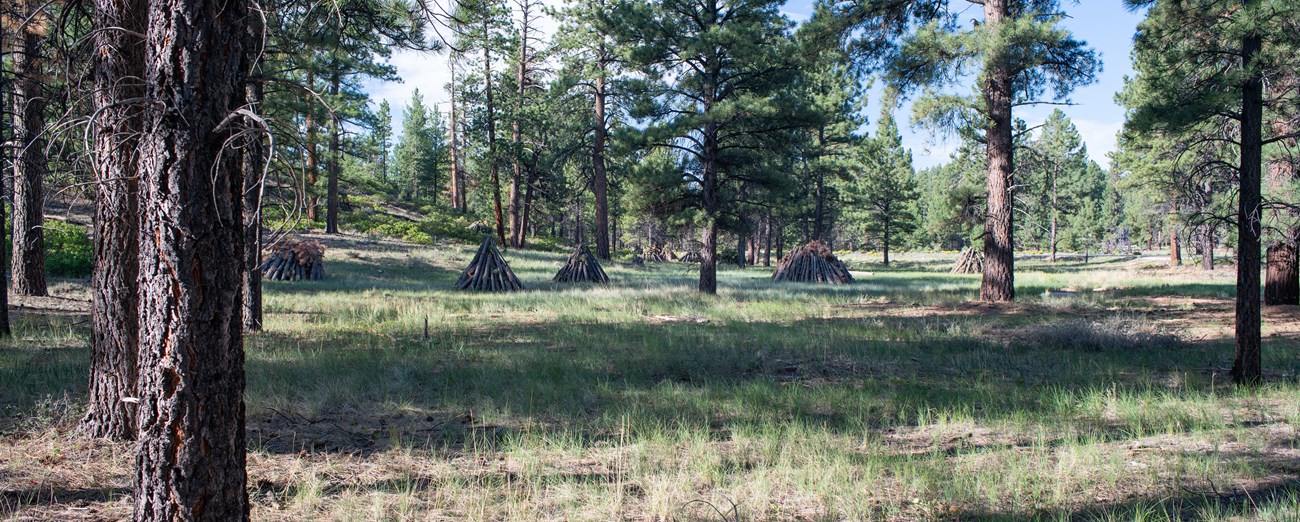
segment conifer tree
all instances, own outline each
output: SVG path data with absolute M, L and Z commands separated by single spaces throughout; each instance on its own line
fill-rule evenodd
M 1264 123 L 1293 116 L 1299 94 L 1272 81 L 1295 69 L 1295 49 L 1300 48 L 1300 5 L 1288 0 L 1128 0 L 1130 7 L 1149 7 L 1135 40 L 1134 58 L 1140 86 L 1129 100 L 1128 128 L 1141 133 L 1161 133 L 1178 138 L 1204 124 L 1237 129 L 1230 141 L 1235 143 L 1237 186 L 1237 285 L 1235 331 L 1236 351 L 1231 374 L 1238 384 L 1255 384 L 1261 382 L 1260 280 L 1263 208 L 1261 181 L 1265 146 L 1297 137 L 1293 129 L 1280 130 Z M 1221 140 L 1220 135 L 1201 139 Z
M 1058 0 L 972 0 L 953 2 L 946 0 L 862 0 L 831 3 L 827 15 L 839 20 L 852 40 L 852 49 L 864 65 L 882 69 L 888 82 L 905 94 L 920 90 L 924 92 L 915 105 L 916 119 L 933 127 L 955 130 L 982 141 L 986 155 L 987 178 L 983 276 L 979 298 L 985 301 L 1009 301 L 1014 299 L 1014 267 L 1012 180 L 1014 162 L 1014 108 L 1041 102 L 1049 90 L 1055 100 L 1065 100 L 1075 87 L 1093 82 L 1101 66 L 1095 53 L 1061 26 L 1065 13 Z M 968 97 L 949 93 L 942 89 L 974 74 L 977 93 Z M 965 3 L 982 6 L 983 18 L 962 29 Z

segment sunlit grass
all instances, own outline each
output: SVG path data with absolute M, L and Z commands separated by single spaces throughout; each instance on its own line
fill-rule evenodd
M 857 284 L 840 288 L 771 283 L 764 268 L 722 269 L 719 297 L 696 295 L 694 265 L 608 265 L 610 287 L 560 286 L 548 282 L 564 255 L 507 251 L 505 255 L 530 291 L 502 296 L 452 292 L 452 281 L 474 252 L 468 245 L 333 244 L 324 283 L 267 283 L 267 331 L 247 337 L 250 465 L 257 519 L 672 520 L 743 520 L 1024 519 L 1166 520 L 1191 517 L 1284 517 L 1297 513 L 1296 469 L 1285 464 L 1300 421 L 1299 352 L 1287 336 L 1267 341 L 1264 366 L 1274 371 L 1273 383 L 1255 390 L 1237 390 L 1217 371 L 1231 363 L 1231 338 L 1182 331 L 1173 320 L 1198 308 L 1177 301 L 1231 296 L 1231 275 L 1145 269 L 1122 257 L 1064 263 L 1022 262 L 1017 275 L 1019 304 L 1007 307 L 974 305 L 979 277 L 946 274 L 946 258 L 921 254 L 886 270 L 870 257 L 845 256 L 859 272 Z M 84 395 L 85 327 L 71 322 L 40 331 L 28 324 L 0 355 L 0 391 L 10 426 L 17 417 L 44 418 L 26 425 L 59 430 L 50 399 Z M 1278 491 L 1263 503 L 1237 502 L 1237 491 Z M 10 445 L 21 446 L 29 437 L 11 429 Z

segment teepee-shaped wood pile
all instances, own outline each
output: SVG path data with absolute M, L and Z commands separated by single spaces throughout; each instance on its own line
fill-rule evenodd
M 983 252 L 974 248 L 969 248 L 961 251 L 950 273 L 957 274 L 972 274 L 981 273 L 984 259 Z
M 829 248 L 818 241 L 813 241 L 805 245 L 794 249 L 785 258 L 781 260 L 772 278 L 777 281 L 812 282 L 816 283 L 845 284 L 853 283 L 853 279 L 844 263 L 837 259 Z
M 585 244 L 577 247 L 566 263 L 553 278 L 553 282 L 562 283 L 570 283 L 585 282 L 599 284 L 606 284 L 610 281 L 595 256 L 589 250 Z
M 325 248 L 319 241 L 311 240 L 299 240 L 286 238 L 271 248 L 260 267 L 261 272 L 265 279 L 278 281 L 323 280 L 325 276 L 323 264 Z
M 462 290 L 497 292 L 504 292 L 524 290 L 525 288 L 509 267 L 500 253 L 492 237 L 488 235 L 469 264 L 456 283 L 455 288 Z

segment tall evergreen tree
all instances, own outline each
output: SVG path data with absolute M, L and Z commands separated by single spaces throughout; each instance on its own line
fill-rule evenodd
M 905 94 L 925 87 L 924 95 L 916 104 L 917 118 L 938 127 L 981 133 L 987 157 L 987 207 L 984 235 L 984 260 L 980 297 L 986 301 L 1009 301 L 1014 299 L 1014 267 L 1012 180 L 1014 160 L 1014 107 L 1037 103 L 1050 89 L 1058 101 L 1066 98 L 1076 86 L 1093 82 L 1101 66 L 1094 52 L 1060 26 L 1065 14 L 1058 0 L 966 0 L 982 7 L 983 17 L 968 29 L 961 29 L 962 2 L 943 0 L 864 0 L 839 2 L 828 12 L 842 21 L 846 29 L 864 30 L 852 46 L 864 64 L 883 68 L 888 82 Z M 976 72 L 976 96 L 947 95 L 940 89 L 968 76 Z
M 716 270 L 719 226 L 737 198 L 739 185 L 768 183 L 773 172 L 742 167 L 755 165 L 753 151 L 782 149 L 792 129 L 803 125 L 791 110 L 800 104 L 788 88 L 794 83 L 793 46 L 788 33 L 791 23 L 779 13 L 780 1 L 723 0 L 707 2 L 664 0 L 651 2 L 627 1 L 616 3 L 607 19 L 618 22 L 614 32 L 630 65 L 642 74 L 631 84 L 638 99 L 633 115 L 649 122 L 644 134 L 649 146 L 672 149 L 682 154 L 685 171 L 678 174 L 675 191 L 666 186 L 663 195 L 699 212 L 701 255 L 699 290 L 710 295 L 717 292 Z
M 48 94 L 45 90 L 46 66 L 45 36 L 52 22 L 46 12 L 51 4 L 37 0 L 18 0 L 16 7 L 21 21 L 14 36 L 12 67 L 14 78 L 13 86 L 12 137 L 16 151 L 13 161 L 12 279 L 11 284 L 13 292 L 19 295 L 46 296 L 44 234 L 44 182 L 48 168 L 46 123 Z
M 1130 102 L 1127 126 L 1139 132 L 1162 132 L 1177 136 L 1200 125 L 1229 123 L 1239 129 L 1232 139 L 1236 144 L 1237 204 L 1237 287 L 1235 329 L 1236 351 L 1231 375 L 1238 384 L 1255 384 L 1261 381 L 1260 280 L 1263 206 L 1261 182 L 1264 146 L 1296 137 L 1294 132 L 1279 133 L 1265 123 L 1267 114 L 1293 113 L 1298 95 L 1293 89 L 1269 89 L 1270 80 L 1295 69 L 1294 49 L 1300 48 L 1300 5 L 1286 0 L 1176 0 L 1170 1 L 1128 0 L 1131 7 L 1149 7 L 1146 20 L 1139 26 L 1134 53 L 1140 91 Z
M 90 123 L 96 142 L 92 164 L 96 181 L 91 320 L 91 360 L 86 411 L 78 430 L 86 436 L 119 440 L 133 440 L 136 436 L 136 412 L 130 399 L 138 397 L 139 295 L 137 291 L 139 271 L 139 184 L 136 178 L 141 159 L 138 152 L 143 124 L 138 103 L 123 103 L 141 98 L 145 86 L 123 78 L 142 78 L 144 74 L 143 47 L 139 39 L 147 30 L 143 13 L 147 4 L 144 0 L 117 1 L 96 0 L 94 15 L 94 105 L 98 118 Z
M 891 115 L 886 110 L 878 124 L 878 129 L 869 146 L 864 148 L 867 156 L 862 159 L 863 169 L 856 183 L 855 195 L 861 205 L 867 235 L 876 237 L 882 247 L 884 265 L 889 266 L 891 246 L 896 245 L 899 239 L 915 230 L 915 201 L 917 194 L 911 151 L 903 148 L 901 135 Z
M 614 118 L 611 98 L 615 95 L 612 81 L 618 73 L 619 61 L 615 53 L 617 43 L 612 39 L 610 26 L 601 14 L 608 8 L 608 0 L 569 0 L 568 6 L 562 13 L 562 25 L 558 37 L 568 68 L 576 71 L 581 80 L 579 84 L 590 92 L 592 103 L 591 127 L 592 133 L 590 150 L 592 167 L 592 192 L 594 200 L 596 257 L 605 260 L 611 259 L 611 245 L 609 193 L 610 184 L 606 150 L 609 140 L 610 122 Z
M 389 160 L 388 162 L 391 147 L 392 127 L 391 107 L 387 100 L 382 100 L 377 111 L 371 135 L 373 142 L 374 155 L 371 161 L 374 176 L 381 183 L 388 183 Z
M 250 14 L 248 3 L 211 0 L 149 0 L 147 13 L 130 13 L 148 20 L 144 50 L 145 114 L 140 146 L 141 234 L 140 253 L 140 325 L 139 438 L 134 496 L 136 521 L 206 520 L 233 521 L 250 519 L 245 464 L 244 352 L 241 315 L 242 221 L 243 166 L 227 143 L 241 131 L 230 120 L 244 100 L 244 50 Z

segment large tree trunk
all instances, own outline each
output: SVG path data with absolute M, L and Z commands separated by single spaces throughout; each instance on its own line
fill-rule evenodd
M 46 144 L 44 132 L 46 97 L 42 91 L 43 71 L 41 56 L 41 40 L 45 22 L 36 13 L 44 4 L 31 0 L 26 0 L 23 11 L 29 18 L 17 36 L 12 61 L 14 82 L 13 141 L 17 148 L 14 164 L 13 192 L 12 291 L 18 295 L 41 296 L 47 295 L 44 265 L 43 202 L 43 182 L 47 167 Z
M 341 139 L 341 128 L 337 111 L 333 111 L 330 118 L 329 161 L 327 168 L 326 234 L 338 234 L 339 192 L 339 178 L 342 158 Z M 340 76 L 337 68 L 339 64 L 333 64 L 336 69 L 330 77 L 329 92 L 332 99 L 336 99 L 339 92 L 340 82 Z
M 315 115 L 316 111 L 315 100 L 309 98 L 306 103 L 306 111 L 304 117 L 306 157 L 305 162 L 305 181 L 302 194 L 302 201 L 305 207 L 307 219 L 311 221 L 316 221 L 318 217 L 318 199 L 314 193 L 318 177 L 318 153 L 316 141 L 316 132 Z M 314 71 L 307 69 L 305 84 L 308 89 L 314 89 Z
M 742 269 L 746 267 L 746 253 L 747 233 L 744 229 L 744 223 L 741 224 L 741 229 L 737 230 L 736 260 L 738 268 Z
M 136 436 L 136 413 L 133 401 L 138 397 L 139 259 L 138 152 L 143 124 L 140 114 L 143 103 L 119 103 L 143 96 L 144 54 L 140 35 L 145 33 L 146 0 L 96 0 L 94 16 L 94 105 L 98 116 L 92 123 L 95 143 L 92 166 L 97 183 L 95 200 L 91 322 L 92 330 L 87 410 L 77 431 L 85 436 L 118 440 L 134 440 Z
M 1267 250 L 1267 262 L 1266 266 L 1267 276 L 1264 291 L 1264 302 L 1265 306 L 1294 305 L 1300 304 L 1300 260 L 1296 243 L 1279 242 L 1270 246 Z
M 528 68 L 528 45 L 530 18 L 529 10 L 532 4 L 524 2 L 519 5 L 523 11 L 521 17 L 521 35 L 516 76 L 517 82 L 515 112 L 512 123 L 512 176 L 509 189 L 509 208 L 510 246 L 518 248 L 523 246 L 524 224 L 523 215 L 523 197 L 524 169 L 520 157 L 522 153 L 522 116 Z
M 1260 272 L 1261 236 L 1261 180 L 1262 158 L 1263 86 L 1260 73 L 1256 68 L 1242 85 L 1241 135 L 1239 208 L 1237 217 L 1238 231 L 1237 275 L 1235 323 L 1236 350 L 1231 374 L 1237 384 L 1257 384 L 1262 380 L 1261 353 Z M 1243 38 L 1242 51 L 1243 64 L 1251 64 L 1261 49 L 1262 39 L 1256 34 L 1249 34 Z
M 449 91 L 450 104 L 449 123 L 450 138 L 449 142 L 450 162 L 450 178 L 449 197 L 451 206 L 454 210 L 463 211 L 460 205 L 462 188 L 460 182 L 459 144 L 458 140 L 456 90 L 456 75 L 455 58 L 449 61 L 450 76 Z
M 519 241 L 519 247 L 525 246 L 527 237 L 532 226 L 531 218 L 534 202 L 534 191 L 537 180 L 537 174 L 534 166 L 529 166 L 526 170 L 526 183 L 523 200 L 521 216 L 522 222 L 520 226 Z
M 763 264 L 764 267 L 769 267 L 771 266 L 773 235 L 773 218 L 770 210 L 768 210 L 764 222 L 764 241 Z
M 883 230 L 883 266 L 888 267 L 890 263 L 890 248 L 891 232 L 889 219 L 882 220 Z
M 499 243 L 506 246 L 505 225 L 502 206 L 496 143 L 495 120 L 495 108 L 492 85 L 491 55 L 491 46 L 483 45 L 484 67 L 486 123 L 488 136 L 488 161 L 490 176 L 493 188 L 495 225 Z M 489 22 L 485 14 L 483 22 L 483 28 L 485 35 L 489 30 Z
M 243 327 L 246 332 L 261 331 L 263 324 L 261 254 L 262 241 L 261 205 L 264 187 L 263 178 L 267 160 L 265 156 L 267 151 L 263 144 L 263 135 L 258 134 L 253 138 L 248 140 L 242 151 L 244 184 L 243 195 L 243 219 L 244 265 L 242 273 L 243 309 Z M 246 87 L 246 102 L 250 110 L 259 115 L 264 96 L 264 89 L 260 79 L 249 81 Z M 250 41 L 261 41 L 260 19 L 255 17 L 252 24 L 260 29 L 253 32 Z
M 1171 227 L 1170 238 L 1170 246 L 1169 267 L 1177 267 L 1182 265 L 1181 246 L 1180 238 L 1178 232 L 1177 227 Z
M 8 310 L 8 295 L 9 291 L 8 274 L 3 268 L 6 264 L 6 254 L 4 245 L 0 244 L 0 337 L 6 338 L 12 336 Z M 7 80 L 7 76 L 0 70 L 0 114 L 9 101 L 11 84 Z M 11 159 L 10 155 L 11 147 L 0 146 L 0 165 Z M 2 205 L 0 205 L 0 239 L 7 231 L 5 221 L 6 217 Z M 3 201 L 5 195 L 3 178 L 0 174 L 0 202 Z M 4 32 L 0 29 L 0 48 L 3 48 Z M 4 118 L 0 117 L 1 124 Z
M 605 160 L 605 148 L 607 135 L 605 85 L 603 76 L 598 75 L 595 81 L 594 103 L 595 119 L 595 129 L 592 155 L 593 165 L 593 193 L 595 200 L 596 256 L 603 261 L 611 259 L 610 248 L 609 214 L 607 189 L 608 183 Z M 601 63 L 603 69 L 603 57 Z
M 1215 237 L 1213 225 L 1207 224 L 1202 226 L 1201 241 L 1201 261 L 1202 269 L 1206 271 L 1211 271 L 1214 267 L 1214 259 Z
M 134 521 L 237 521 L 250 519 L 245 468 L 244 358 L 241 320 L 242 214 L 243 165 L 233 149 L 222 149 L 240 129 L 231 116 L 243 99 L 242 62 L 249 14 L 248 3 L 217 0 L 151 0 L 146 45 L 146 97 L 153 101 L 146 114 L 141 149 L 141 256 L 139 442 L 136 461 Z
M 984 96 L 990 122 L 986 130 L 987 148 L 987 190 L 988 210 L 984 235 L 984 251 L 985 255 L 980 293 L 981 300 L 990 302 L 1013 301 L 1015 294 L 1014 290 L 1013 209 L 1009 183 L 1013 169 L 1013 135 L 1012 116 L 1013 80 L 1008 56 L 995 56 L 985 74 Z M 1007 14 L 1006 0 L 985 0 L 985 30 L 992 34 L 999 31 Z

